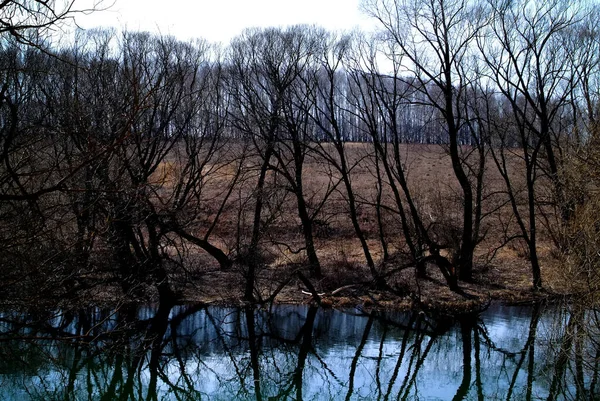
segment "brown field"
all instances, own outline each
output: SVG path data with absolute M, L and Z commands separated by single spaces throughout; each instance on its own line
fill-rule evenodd
M 545 291 L 537 294 L 531 291 L 531 276 L 526 247 L 518 240 L 501 247 L 504 237 L 515 233 L 517 228 L 503 193 L 504 184 L 490 156 L 487 163 L 484 208 L 486 215 L 481 228 L 487 234 L 476 250 L 474 283 L 460 283 L 469 299 L 448 290 L 441 274 L 435 266 L 428 266 L 428 279 L 416 280 L 414 269 L 408 268 L 390 275 L 387 282 L 399 291 L 394 293 L 372 289 L 364 255 L 351 225 L 344 188 L 340 185 L 327 201 L 317 216 L 315 243 L 325 278 L 313 281 L 317 291 L 323 293 L 322 304 L 341 307 L 352 305 L 377 306 L 387 308 L 404 308 L 419 303 L 424 307 L 439 309 L 476 309 L 493 299 L 511 302 L 521 302 L 568 293 L 559 261 L 552 252 L 553 246 L 541 226 L 539 247 Z M 265 264 L 259 273 L 257 286 L 265 299 L 283 284 L 287 282 L 274 301 L 296 303 L 311 302 L 312 298 L 298 279 L 289 280 L 292 271 L 306 264 L 305 252 L 298 252 L 303 245 L 300 221 L 297 215 L 295 197 L 285 189 L 281 179 L 271 172 L 269 178 L 267 214 L 270 220 L 263 233 L 261 247 Z M 455 237 L 461 221 L 460 192 L 445 150 L 437 145 L 405 145 L 402 149 L 410 185 L 421 209 L 430 223 L 435 222 L 441 236 Z M 367 237 L 370 250 L 381 272 L 391 272 L 403 263 L 404 243 L 397 215 L 389 211 L 383 213 L 384 231 L 392 258 L 384 263 L 375 209 L 377 180 L 370 147 L 365 144 L 347 144 L 348 159 L 352 167 L 352 185 L 359 203 L 359 215 L 361 227 Z M 217 303 L 237 303 L 242 297 L 243 281 L 242 268 L 236 265 L 227 271 L 222 271 L 212 258 L 199 248 L 184 243 L 182 247 L 186 266 L 185 272 L 173 270 L 173 285 L 186 301 Z M 252 210 L 252 192 L 257 172 L 257 162 L 251 158 L 246 161 L 244 177 L 238 185 L 211 237 L 211 242 L 232 255 L 239 251 L 236 244 L 247 243 L 250 234 Z M 325 163 L 314 158 L 307 160 L 304 173 L 306 198 L 314 205 L 320 202 L 328 186 L 338 178 Z M 221 197 L 234 169 L 232 165 L 221 168 L 205 188 L 206 203 L 203 207 L 207 224 L 216 213 Z M 153 180 L 159 185 L 167 183 L 179 174 L 175 158 L 161 166 Z M 383 194 L 383 204 L 393 208 L 393 197 L 387 187 Z M 515 156 L 515 185 L 522 185 L 518 175 L 519 163 Z M 111 297 L 110 292 L 91 294 L 93 299 Z M 194 225 L 197 234 L 202 234 L 204 224 L 200 221 Z M 341 288 L 334 296 L 329 293 Z

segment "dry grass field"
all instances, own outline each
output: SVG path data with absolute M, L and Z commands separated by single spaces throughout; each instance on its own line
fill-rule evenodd
M 370 146 L 366 144 L 346 144 L 353 190 L 357 198 L 359 221 L 379 270 L 390 274 L 387 279 L 396 292 L 373 290 L 370 284 L 371 278 L 362 249 L 353 229 L 348 213 L 347 195 L 337 173 L 321 159 L 307 157 L 304 172 L 305 197 L 313 209 L 321 203 L 330 186 L 337 185 L 316 216 L 315 245 L 325 278 L 313 281 L 315 288 L 324 295 L 321 303 L 343 307 L 358 304 L 391 308 L 409 307 L 415 302 L 438 309 L 475 308 L 493 299 L 515 302 L 522 302 L 541 297 L 548 297 L 568 292 L 558 257 L 553 254 L 550 240 L 541 226 L 539 247 L 545 291 L 537 294 L 531 291 L 531 275 L 526 246 L 519 239 L 502 246 L 506 237 L 515 234 L 518 230 L 504 192 L 504 184 L 490 155 L 487 161 L 484 193 L 482 231 L 486 235 L 476 249 L 474 282 L 460 284 L 470 299 L 448 290 L 441 274 L 435 266 L 428 266 L 428 278 L 417 280 L 414 269 L 410 268 L 393 273 L 405 260 L 405 246 L 391 191 L 387 185 L 383 188 L 382 204 L 387 207 L 382 214 L 383 230 L 390 255 L 389 260 L 384 261 L 375 205 L 377 200 L 377 175 Z M 265 299 L 278 290 L 277 302 L 310 302 L 312 297 L 306 294 L 304 286 L 290 273 L 306 264 L 303 238 L 294 197 L 280 176 L 271 171 L 267 181 L 267 201 L 263 218 L 265 224 L 260 245 L 264 263 L 258 275 L 257 286 Z M 438 227 L 438 235 L 456 239 L 461 223 L 460 188 L 453 173 L 450 159 L 444 148 L 436 145 L 404 145 L 401 150 L 410 187 L 425 221 Z M 186 266 L 185 274 L 173 272 L 173 284 L 186 301 L 237 303 L 242 297 L 244 270 L 236 265 L 225 272 L 203 250 L 187 244 L 185 248 Z M 253 193 L 259 162 L 250 158 L 245 160 L 244 172 L 211 236 L 211 242 L 232 255 L 240 251 L 239 246 L 249 241 L 253 208 Z M 202 208 L 205 220 L 191 226 L 196 228 L 195 234 L 202 234 L 221 205 L 220 200 L 234 171 L 233 163 L 207 182 L 204 191 L 206 201 Z M 177 162 L 170 161 L 160 169 L 155 181 L 166 184 L 177 174 Z M 513 185 L 518 188 L 523 185 L 519 175 L 519 159 L 515 155 Z M 334 296 L 329 293 L 341 288 Z
M 381 216 L 377 214 L 378 192 L 377 170 L 371 145 L 364 143 L 347 143 L 345 147 L 359 224 L 379 273 L 385 276 L 389 289 L 383 290 L 375 287 L 364 253 L 349 216 L 348 195 L 337 171 L 316 152 L 308 152 L 303 171 L 303 192 L 310 213 L 314 215 L 314 242 L 324 278 L 311 278 L 312 285 L 321 296 L 321 304 L 341 307 L 357 305 L 387 308 L 408 308 L 419 302 L 421 307 L 454 311 L 476 309 L 494 299 L 515 302 L 565 295 L 578 290 L 569 279 L 547 229 L 542 223 L 538 228 L 538 244 L 544 292 L 533 292 L 531 271 L 527 248 L 523 240 L 504 241 L 519 231 L 506 195 L 504 182 L 490 155 L 486 162 L 481 231 L 483 238 L 475 250 L 474 281 L 458 283 L 465 294 L 451 292 L 437 266 L 428 265 L 426 278 L 417 279 L 414 267 L 402 268 L 409 260 L 400 220 L 392 191 L 384 178 L 380 196 Z M 230 143 L 197 158 L 202 161 L 196 193 L 183 210 L 172 206 L 177 184 L 186 181 L 186 153 L 177 147 L 158 167 L 148 181 L 147 189 L 157 210 L 166 213 L 176 210 L 176 217 L 185 230 L 198 238 L 205 238 L 236 262 L 225 270 L 204 250 L 173 233 L 164 238 L 160 251 L 173 260 L 165 262 L 170 283 L 182 301 L 234 304 L 243 300 L 245 276 L 244 256 L 251 238 L 257 179 L 261 160 L 251 151 L 244 155 L 240 144 Z M 281 172 L 268 171 L 264 196 L 263 224 L 259 245 L 261 259 L 255 286 L 264 301 L 276 293 L 275 302 L 300 303 L 315 301 L 295 272 L 300 270 L 307 274 L 308 261 L 303 248 L 305 244 L 295 196 Z M 452 169 L 450 158 L 443 146 L 407 144 L 400 148 L 402 163 L 413 198 L 425 224 L 431 228 L 438 240 L 451 244 L 459 240 L 462 218 L 461 191 Z M 80 270 L 80 280 L 90 285 L 74 301 L 95 304 L 122 300 L 124 295 L 110 255 L 111 245 L 100 233 L 95 241 L 89 270 Z M 512 184 L 525 211 L 523 169 L 516 150 L 511 160 Z M 65 279 L 51 271 L 50 279 L 43 275 L 31 288 L 40 293 L 40 286 L 51 291 Z M 67 211 L 57 221 L 66 239 L 76 231 L 75 221 Z M 156 300 L 156 289 L 144 282 L 143 301 Z M 325 144 L 317 149 L 337 160 L 332 144 Z M 382 233 L 390 256 L 385 260 L 381 237 Z M 538 191 L 542 195 L 547 189 L 540 180 Z M 100 220 L 100 229 L 108 232 L 104 222 Z M 144 227 L 141 223 L 137 228 L 143 235 Z M 473 164 L 476 158 L 465 156 Z M 463 148 L 464 156 L 472 150 Z M 20 272 L 13 280 L 21 280 Z

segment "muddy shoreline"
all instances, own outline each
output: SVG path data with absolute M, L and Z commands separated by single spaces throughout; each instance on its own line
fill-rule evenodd
M 418 310 L 439 315 L 450 316 L 481 312 L 494 302 L 509 305 L 531 305 L 537 303 L 556 303 L 567 302 L 583 297 L 576 289 L 558 285 L 563 282 L 553 283 L 549 282 L 546 288 L 535 292 L 527 282 L 507 278 L 502 282 L 493 278 L 494 268 L 476 276 L 474 282 L 460 282 L 460 292 L 450 291 L 437 271 L 432 268 L 427 278 L 416 279 L 413 271 L 408 270 L 388 281 L 387 288 L 377 288 L 367 280 L 344 281 L 330 275 L 320 280 L 314 280 L 315 295 L 297 278 L 290 279 L 285 269 L 269 269 L 263 272 L 258 281 L 256 307 L 267 307 L 272 304 L 302 305 L 306 304 L 329 308 L 343 309 L 358 307 L 365 310 L 402 311 Z M 42 293 L 19 296 L 1 296 L 0 309 L 24 309 L 49 310 L 57 308 L 74 310 L 91 307 L 111 307 L 122 304 L 157 304 L 159 300 L 156 290 L 151 285 L 141 285 L 136 294 L 123 294 L 117 282 L 109 284 L 100 282 L 76 293 L 51 296 Z M 196 278 L 173 283 L 176 293 L 175 304 L 198 304 L 240 307 L 249 306 L 243 299 L 243 278 L 238 271 L 210 270 Z M 518 276 L 524 273 L 514 268 L 511 275 Z

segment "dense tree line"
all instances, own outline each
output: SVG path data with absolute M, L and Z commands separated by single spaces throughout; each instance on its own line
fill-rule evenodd
M 305 254 L 305 262 L 289 274 L 300 279 L 318 297 L 311 283 L 325 274 L 315 237 L 332 213 L 348 222 L 358 241 L 374 287 L 389 288 L 389 281 L 397 271 L 413 267 L 420 278 L 429 266 L 437 266 L 451 289 L 459 291 L 459 280 L 472 281 L 477 247 L 492 234 L 498 238 L 496 249 L 517 240 L 525 242 L 534 288 L 542 288 L 542 269 L 538 255 L 540 232 L 591 282 L 595 274 L 596 254 L 597 224 L 587 219 L 596 187 L 599 37 L 594 22 L 598 15 L 595 4 L 557 0 L 552 2 L 441 0 L 367 0 L 363 9 L 380 22 L 381 31 L 371 36 L 357 33 L 342 35 L 307 26 L 245 30 L 223 50 L 200 40 L 189 43 L 146 33 L 102 31 L 81 32 L 66 46 L 48 46 L 23 40 L 21 31 L 2 28 L 0 50 L 0 239 L 2 287 L 72 294 L 95 283 L 118 282 L 126 294 L 137 294 L 145 284 L 155 287 L 162 300 L 177 298 L 171 278 L 191 274 L 193 260 L 200 254 L 209 255 L 221 269 L 239 268 L 247 301 L 265 301 L 256 283 L 259 272 L 269 266 L 268 249 L 274 246 Z M 438 193 L 423 195 L 429 181 L 424 176 L 415 188 L 404 144 L 434 144 L 448 153 L 455 188 L 453 200 Z M 358 192 L 355 171 L 366 166 L 377 179 L 373 193 Z M 276 224 L 297 220 L 300 228 L 297 239 L 277 238 Z M 307 166 L 318 166 L 325 182 L 318 188 L 308 185 Z M 376 216 L 377 230 L 367 230 L 362 214 L 367 208 Z M 500 176 L 500 187 L 489 183 L 492 174 Z M 352 142 L 360 142 L 362 153 L 349 149 Z M 276 297 L 286 280 L 269 296 Z M 499 225 L 492 218 L 503 216 Z

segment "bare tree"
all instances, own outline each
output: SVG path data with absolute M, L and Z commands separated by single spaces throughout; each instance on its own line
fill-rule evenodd
M 439 252 L 449 246 L 443 239 L 436 237 L 434 223 L 424 220 L 426 213 L 418 207 L 418 201 L 408 181 L 408 165 L 406 156 L 401 148 L 404 141 L 404 128 L 402 124 L 402 114 L 414 91 L 411 81 L 399 76 L 402 65 L 402 56 L 397 56 L 394 43 L 384 42 L 379 44 L 388 47 L 382 51 L 392 56 L 387 60 L 392 68 L 393 75 L 382 73 L 378 60 L 379 49 L 374 41 L 368 42 L 364 39 L 357 41 L 357 50 L 348 62 L 351 85 L 351 98 L 356 108 L 356 114 L 370 137 L 376 156 L 376 163 L 380 164 L 386 178 L 379 176 L 379 186 L 386 186 L 391 189 L 395 205 L 388 208 L 398 215 L 404 240 L 408 248 L 409 262 L 399 268 L 415 266 L 419 276 L 424 277 L 427 262 L 433 262 L 437 264 L 451 289 L 457 289 L 456 276 L 452 273 L 451 263 Z
M 311 277 L 322 277 L 321 266 L 316 251 L 313 233 L 315 216 L 320 208 L 310 204 L 310 199 L 315 200 L 314 196 L 310 196 L 304 183 L 305 179 L 304 175 L 305 161 L 311 157 L 311 143 L 313 139 L 313 130 L 314 126 L 307 111 L 310 110 L 311 90 L 298 75 L 285 94 L 282 111 L 284 127 L 274 155 L 277 162 L 275 168 L 287 181 L 296 199 L 298 215 L 300 220 Z M 304 41 L 302 52 L 303 56 L 299 59 L 298 74 L 305 76 L 314 65 L 312 58 L 317 42 L 317 38 L 324 33 L 319 30 L 312 30 L 307 27 L 297 27 L 297 34 L 304 37 L 298 40 Z M 326 191 L 325 198 L 331 192 Z M 323 205 L 324 200 L 317 202 Z
M 214 244 L 211 240 L 217 231 L 223 215 L 232 208 L 233 194 L 239 183 L 244 179 L 243 168 L 246 162 L 246 148 L 226 137 L 229 104 L 226 98 L 225 71 L 219 54 L 215 54 L 216 60 L 210 60 L 212 57 L 206 44 L 202 44 L 201 58 L 191 63 L 199 66 L 194 85 L 194 96 L 184 103 L 180 121 L 186 126 L 179 142 L 166 159 L 167 173 L 170 177 L 165 177 L 165 186 L 171 189 L 162 193 L 161 202 L 164 206 L 162 223 L 164 228 L 172 231 L 178 236 L 202 249 L 215 259 L 223 269 L 229 268 L 233 262 L 226 250 Z
M 314 70 L 309 78 L 314 83 L 311 117 L 316 125 L 323 139 L 315 143 L 315 149 L 322 158 L 338 173 L 345 192 L 349 215 L 354 231 L 360 243 L 368 267 L 374 281 L 380 286 L 385 285 L 383 276 L 379 274 L 369 248 L 366 235 L 360 224 L 358 214 L 358 202 L 353 187 L 351 175 L 352 171 L 360 161 L 350 161 L 346 149 L 346 143 L 350 141 L 353 136 L 354 128 L 351 123 L 352 115 L 349 111 L 350 104 L 348 100 L 348 80 L 343 68 L 343 61 L 351 45 L 351 38 L 347 36 L 338 36 L 333 34 L 323 36 L 319 54 L 319 68 Z
M 521 231 L 521 235 L 527 244 L 531 263 L 534 288 L 542 288 L 542 281 L 537 249 L 539 216 L 546 213 L 542 205 L 541 192 L 538 184 L 542 178 L 548 180 L 553 190 L 553 203 L 558 206 L 563 221 L 569 220 L 570 209 L 565 203 L 564 184 L 562 174 L 562 144 L 565 139 L 565 133 L 571 131 L 563 127 L 565 106 L 571 101 L 574 79 L 567 54 L 571 51 L 565 44 L 563 36 L 576 21 L 577 9 L 570 1 L 557 1 L 541 4 L 526 1 L 517 3 L 489 2 L 494 18 L 480 44 L 481 53 L 489 68 L 489 77 L 509 104 L 510 120 L 505 120 L 499 129 L 500 146 L 493 152 L 496 163 L 505 181 L 514 213 Z M 513 132 L 518 139 L 521 155 L 525 168 L 527 206 L 523 211 L 518 207 L 517 190 L 511 180 L 509 169 L 515 166 L 506 154 L 508 150 L 507 132 Z
M 465 162 L 466 158 L 461 154 L 461 134 L 464 128 L 466 117 L 462 106 L 468 86 L 468 78 L 464 72 L 466 62 L 474 50 L 475 40 L 479 34 L 484 23 L 477 3 L 464 0 L 431 0 L 424 2 L 409 0 L 368 0 L 363 2 L 363 7 L 366 12 L 380 22 L 386 39 L 394 43 L 405 59 L 402 65 L 403 73 L 414 77 L 414 89 L 423 95 L 423 100 L 419 100 L 419 104 L 432 108 L 440 115 L 440 126 L 448 142 L 453 171 L 462 191 L 463 210 L 460 243 L 453 256 L 453 266 L 457 268 L 459 277 L 464 280 L 472 279 L 473 253 L 478 239 L 474 235 L 474 201 L 473 186 L 469 177 L 469 167 Z
M 289 183 L 296 198 L 305 237 L 307 253 L 312 274 L 321 275 L 320 267 L 312 239 L 312 230 L 304 195 L 302 176 L 305 155 L 307 148 L 301 131 L 306 129 L 294 115 L 293 100 L 290 96 L 292 86 L 310 62 L 311 46 L 311 37 L 299 27 L 293 27 L 286 30 L 273 29 L 261 30 L 249 30 L 232 42 L 230 50 L 231 81 L 229 90 L 233 100 L 233 105 L 230 115 L 231 123 L 234 129 L 241 133 L 242 137 L 253 145 L 255 154 L 259 156 L 258 176 L 254 192 L 254 209 L 250 242 L 243 262 L 247 264 L 245 298 L 249 300 L 254 300 L 254 286 L 257 270 L 261 262 L 259 246 L 266 228 L 264 216 L 265 206 L 276 199 L 273 195 L 267 197 L 267 183 L 269 171 L 273 171 L 272 179 L 277 179 L 279 174 Z M 288 153 L 291 149 L 293 165 L 289 164 Z M 280 208 L 276 205 L 273 210 Z
M 85 14 L 93 12 L 103 6 L 104 0 L 95 0 L 87 8 L 79 8 L 76 4 L 76 0 L 5 0 L 0 3 L 0 34 L 7 34 L 11 36 L 19 42 L 27 45 L 37 47 L 43 50 L 41 43 L 50 33 L 56 30 L 60 30 L 65 24 L 72 22 L 77 14 Z

